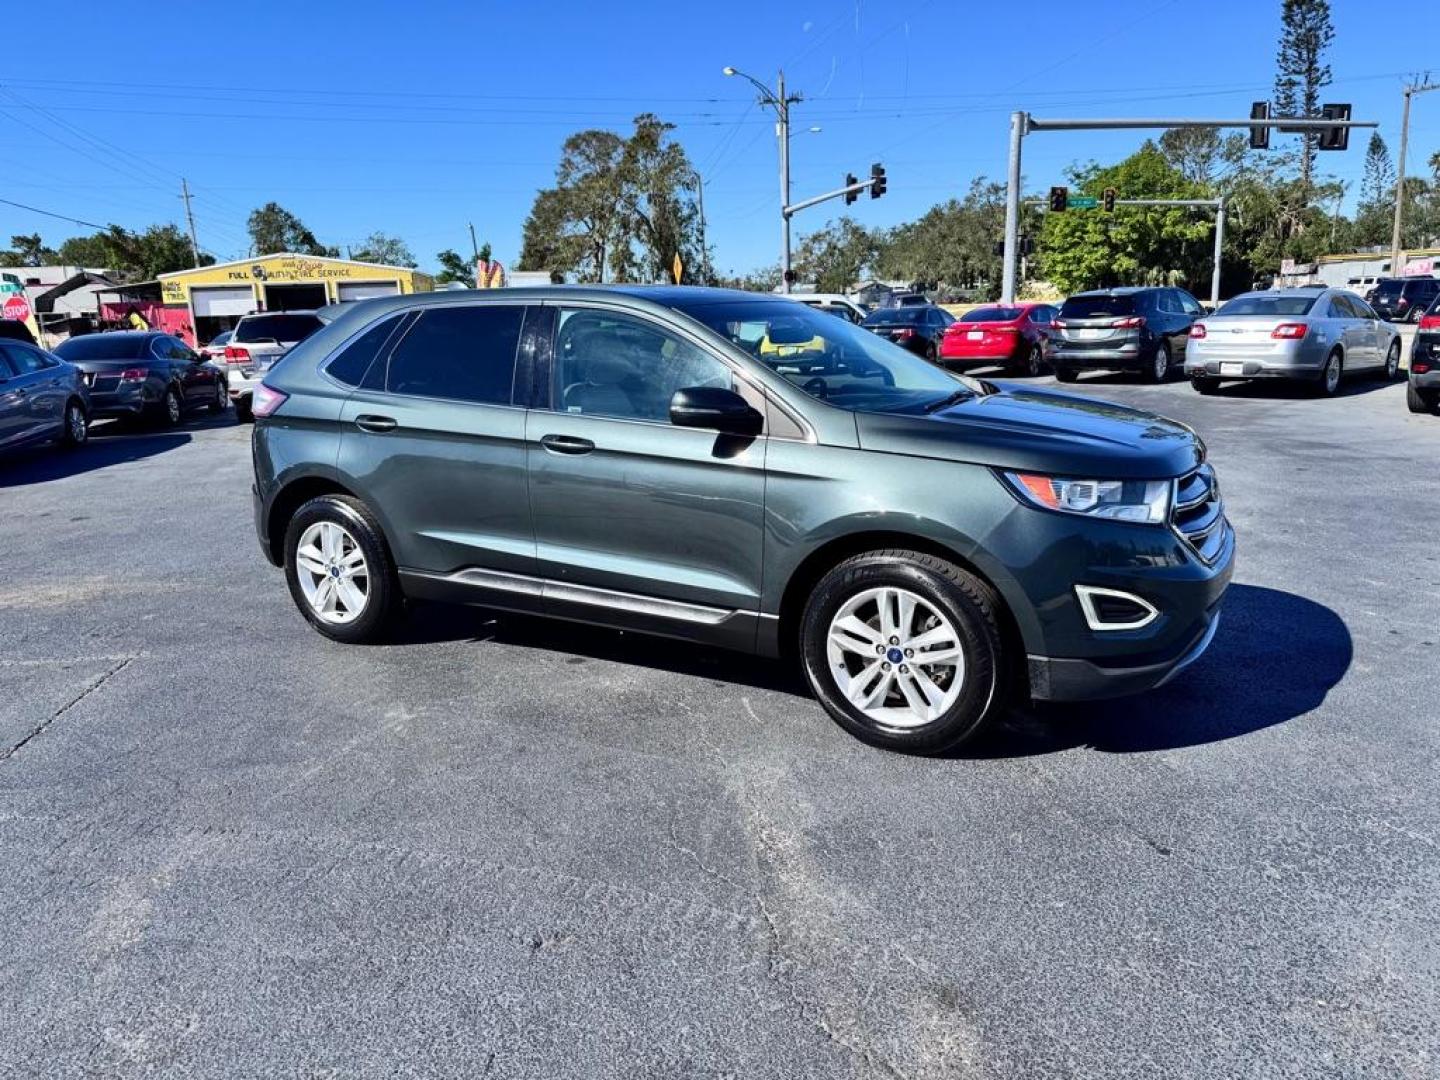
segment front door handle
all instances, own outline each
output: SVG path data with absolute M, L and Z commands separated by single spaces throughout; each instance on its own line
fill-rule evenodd
M 573 455 L 587 454 L 595 449 L 594 441 L 580 437 L 554 434 L 547 434 L 540 439 L 540 443 L 545 449 L 554 453 Z
M 361 414 L 355 418 L 356 426 L 365 431 L 375 433 L 382 433 L 395 430 L 398 425 L 396 420 L 390 417 L 371 414 Z

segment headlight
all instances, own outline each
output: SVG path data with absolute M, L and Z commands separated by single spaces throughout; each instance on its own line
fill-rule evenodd
M 1060 478 L 1042 475 L 1007 472 L 1003 474 L 1014 490 L 1028 502 L 1047 509 L 1093 517 L 1145 523 L 1162 523 L 1168 520 L 1172 482 L 1164 480 L 1105 480 Z

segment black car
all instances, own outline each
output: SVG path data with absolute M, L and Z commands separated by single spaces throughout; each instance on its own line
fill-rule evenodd
M 32 345 L 36 344 L 34 336 L 25 323 L 8 319 L 0 319 L 0 339 L 20 341 Z
M 1434 413 L 1440 410 L 1440 298 L 1437 298 L 1420 320 L 1411 348 L 1407 384 L 1407 406 L 1411 413 Z
M 1382 279 L 1376 286 L 1372 306 L 1380 317 L 1389 321 L 1418 322 L 1424 313 L 1440 295 L 1440 279 L 1428 277 Z
M 73 337 L 56 348 L 56 355 L 80 369 L 90 392 L 91 416 L 145 417 L 170 426 L 179 422 L 184 410 L 205 407 L 219 413 L 230 405 L 225 373 L 175 336 L 155 331 L 121 331 Z
M 937 359 L 946 328 L 955 322 L 955 317 L 937 306 L 925 304 L 880 309 L 869 314 L 861 325 L 915 353 L 933 361 Z
M 1072 383 L 1083 368 L 1140 372 L 1148 382 L 1162 382 L 1181 367 L 1191 326 L 1205 313 L 1196 299 L 1183 289 L 1167 287 L 1132 287 L 1080 293 L 1065 300 L 1052 326 L 1050 360 L 1058 380 Z

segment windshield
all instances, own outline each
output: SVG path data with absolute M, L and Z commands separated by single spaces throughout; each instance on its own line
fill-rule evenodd
M 1317 295 L 1259 295 L 1238 297 L 1224 304 L 1215 312 L 1215 316 L 1297 316 L 1306 314 L 1313 308 Z
M 1102 295 L 1082 295 L 1069 298 L 1064 301 L 1060 314 L 1062 318 L 1084 318 L 1104 316 L 1130 316 L 1135 314 L 1135 301 L 1132 295 Z
M 276 314 L 245 318 L 236 326 L 233 339 L 237 342 L 255 342 L 270 339 L 283 343 L 298 343 L 325 325 L 314 315 Z
M 989 306 L 975 309 L 961 316 L 960 321 L 965 322 L 986 322 L 990 321 L 1003 322 L 1009 322 L 1018 319 L 1022 313 L 1022 309 L 1015 307 L 1007 307 Z
M 121 335 L 102 333 L 71 338 L 57 346 L 54 353 L 67 361 L 116 360 L 140 359 L 146 356 L 150 339 L 143 335 Z
M 867 326 L 884 325 L 918 325 L 925 322 L 927 309 L 920 307 L 909 307 L 905 308 L 890 308 L 878 310 L 866 316 L 863 324 Z
M 852 323 L 784 300 L 759 300 L 677 307 L 741 348 L 811 396 L 835 406 L 855 411 L 923 413 L 956 396 L 984 392 L 980 384 L 950 373 Z

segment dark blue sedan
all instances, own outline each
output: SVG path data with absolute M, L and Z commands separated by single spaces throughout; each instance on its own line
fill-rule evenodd
M 68 447 L 79 446 L 87 440 L 90 414 L 88 392 L 81 373 L 76 367 L 24 341 L 0 339 L 0 448 L 10 448 L 41 441 L 56 440 Z
M 79 368 L 89 389 L 91 408 L 95 416 L 144 417 L 163 425 L 178 425 L 185 410 L 204 408 L 220 413 L 230 405 L 225 373 L 175 336 L 155 331 L 113 331 L 70 338 L 55 349 L 57 356 Z

